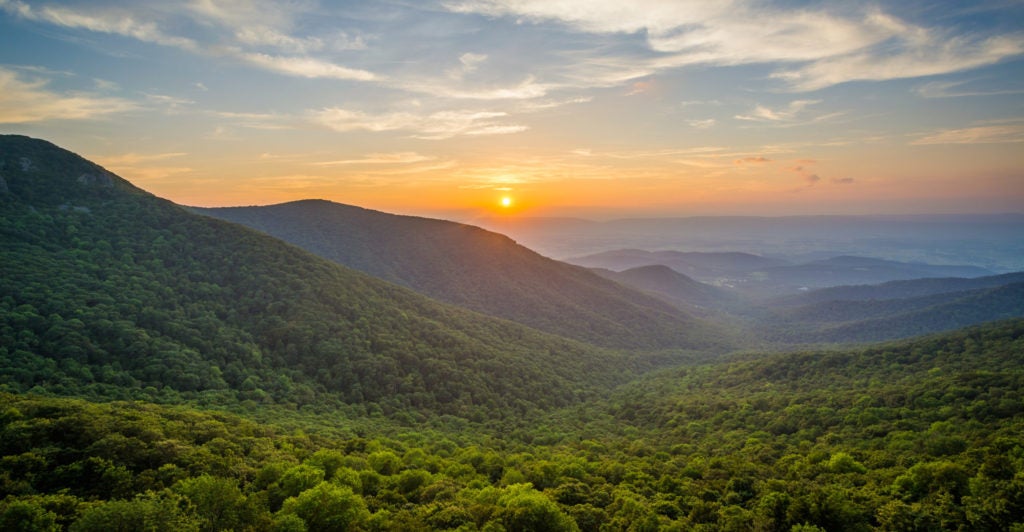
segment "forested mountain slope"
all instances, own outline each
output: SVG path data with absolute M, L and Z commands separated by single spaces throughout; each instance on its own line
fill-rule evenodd
M 619 272 L 603 269 L 593 269 L 597 274 L 620 283 L 658 296 L 681 308 L 702 311 L 710 309 L 724 309 L 733 308 L 740 304 L 741 298 L 733 292 L 697 281 L 667 266 L 661 265 L 651 265 L 632 268 Z
M 176 531 L 235 529 L 314 530 L 756 530 L 773 531 L 960 530 L 999 531 L 1020 529 L 1024 511 L 1024 321 L 1016 320 L 943 335 L 851 351 L 795 353 L 672 369 L 640 380 L 606 399 L 552 413 L 546 425 L 496 437 L 470 431 L 445 434 L 419 429 L 394 437 L 352 435 L 343 428 L 305 425 L 305 430 L 288 430 L 229 415 L 135 402 L 95 404 L 69 399 L 0 395 L 0 526 L 8 530 L 107 530 L 136 529 Z
M 258 229 L 334 261 L 408 287 L 439 300 L 517 322 L 548 332 L 604 346 L 623 348 L 706 347 L 724 344 L 722 331 L 652 297 L 597 276 L 586 269 L 549 259 L 521 246 L 504 236 L 472 226 L 447 221 L 396 215 L 320 200 L 308 200 L 270 206 L 202 209 L 195 211 Z
M 392 411 L 408 408 L 475 416 L 570 404 L 595 386 L 620 381 L 628 372 L 628 362 L 616 355 L 513 324 L 435 302 L 409 290 L 340 266 L 258 232 L 200 215 L 146 193 L 88 161 L 43 141 L 17 136 L 1 136 L 0 147 L 0 267 L 0 380 L 9 391 L 27 390 L 172 400 L 180 395 L 302 404 L 318 401 L 345 402 Z
M 624 387 L 610 398 L 610 412 L 640 444 L 634 454 L 656 474 L 644 484 L 662 492 L 654 498 L 683 505 L 689 512 L 690 524 L 711 523 L 718 529 L 786 530 L 805 523 L 823 530 L 1014 530 L 1024 525 L 1024 320 L 1017 319 L 926 337 L 854 350 L 771 355 L 749 360 L 667 370 Z
M 772 341 L 789 342 L 868 342 L 894 339 L 952 330 L 991 321 L 1024 316 L 1024 281 L 1000 286 L 897 299 L 863 300 L 838 300 L 817 302 L 795 307 L 784 306 L 771 311 L 761 319 L 757 327 L 758 334 Z
M 971 278 L 954 277 L 950 278 L 929 278 L 895 281 L 871 285 L 851 285 L 817 289 L 799 294 L 780 297 L 771 301 L 772 305 L 788 305 L 795 306 L 834 301 L 857 301 L 902 299 L 987 288 L 994 288 L 1016 283 L 1024 282 L 1024 271 L 1000 275 Z

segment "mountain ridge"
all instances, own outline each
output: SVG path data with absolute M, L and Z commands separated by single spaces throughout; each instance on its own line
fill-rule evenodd
M 0 200 L 0 355 L 0 384 L 12 391 L 27 391 L 38 385 L 49 392 L 154 399 L 185 396 L 215 401 L 244 400 L 300 405 L 315 403 L 381 408 L 388 412 L 413 407 L 467 417 L 567 405 L 616 381 L 646 362 L 428 299 L 408 289 L 344 267 L 253 230 L 197 214 L 133 187 L 125 180 L 79 180 L 83 168 L 98 173 L 102 168 L 50 143 L 24 137 L 0 136 L 0 167 L 10 190 Z
M 725 333 L 665 302 L 601 277 L 581 267 L 555 261 L 521 246 L 509 237 L 473 226 L 442 220 L 392 214 L 321 200 L 305 200 L 261 207 L 193 208 L 193 211 L 251 227 L 301 247 L 320 256 L 413 289 L 428 296 L 500 318 L 509 319 L 543 331 L 607 347 L 624 348 L 707 347 L 720 343 Z

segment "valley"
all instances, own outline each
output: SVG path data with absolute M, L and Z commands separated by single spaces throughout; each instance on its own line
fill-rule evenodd
M 461 223 L 396 215 L 320 200 L 256 207 L 204 209 L 176 205 L 54 144 L 22 136 L 2 135 L 0 153 L 0 530 L 35 530 L 1010 530 L 1024 525 L 1024 284 L 1010 251 L 982 253 L 973 264 L 923 262 L 903 256 L 782 255 L 751 247 L 713 251 L 634 240 L 559 262 L 493 231 Z

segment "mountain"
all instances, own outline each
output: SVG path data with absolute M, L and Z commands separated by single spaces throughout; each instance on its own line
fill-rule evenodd
M 806 342 L 867 342 L 902 338 L 957 329 L 985 322 L 1009 318 L 1024 317 L 1024 281 L 999 286 L 905 298 L 877 300 L 840 300 L 816 302 L 796 307 L 784 307 L 775 311 L 760 323 L 761 333 L 770 340 Z
M 507 237 L 472 226 L 447 221 L 391 214 L 320 200 L 309 200 L 262 207 L 195 209 L 199 213 L 248 226 L 301 247 L 320 256 L 395 283 L 401 284 L 438 300 L 516 322 L 544 331 L 602 346 L 624 348 L 707 347 L 723 343 L 723 334 L 692 316 L 650 296 L 598 276 L 587 269 L 549 259 L 519 245 Z
M 906 263 L 897 261 L 855 256 L 839 256 L 831 258 L 797 265 L 779 266 L 753 272 L 760 275 L 762 283 L 804 288 L 862 284 L 874 284 L 897 280 L 905 280 L 934 277 L 977 277 L 993 275 L 991 271 L 979 267 L 967 265 L 937 265 L 918 263 Z
M 410 408 L 467 416 L 490 416 L 567 404 L 627 376 L 635 360 L 438 302 L 412 291 L 337 264 L 253 230 L 197 214 L 145 192 L 100 167 L 44 141 L 6 134 L 0 137 L 0 175 L 5 186 L 0 201 L 0 384 L 6 390 L 168 400 L 187 396 L 214 403 L 246 400 L 297 405 L 320 403 L 397 411 Z
M 785 296 L 772 300 L 772 305 L 805 305 L 813 303 L 835 301 L 860 301 L 900 299 L 925 296 L 984 288 L 993 288 L 1019 282 L 1024 282 L 1024 271 L 1008 274 L 970 278 L 929 278 L 887 282 L 873 285 L 850 285 L 819 289 L 792 295 Z
M 881 257 L 908 263 L 953 264 L 964 261 L 993 272 L 1004 273 L 1024 270 L 1024 212 L 1008 214 L 820 216 L 701 216 L 678 218 L 621 219 L 602 221 L 556 218 L 493 217 L 473 220 L 474 224 L 509 236 L 529 247 L 554 258 L 577 257 L 617 249 L 672 249 L 704 252 L 743 251 L 766 257 L 780 257 L 792 262 L 803 263 L 843 255 Z
M 622 284 L 657 295 L 679 307 L 696 311 L 730 308 L 740 302 L 737 295 L 727 290 L 699 282 L 664 265 L 651 265 L 632 268 L 619 272 L 601 269 L 593 269 L 597 274 Z
M 936 265 L 920 263 L 906 263 L 897 261 L 855 256 L 841 256 L 797 264 L 747 253 L 731 252 L 709 252 L 649 251 L 630 249 L 605 252 L 569 259 L 572 263 L 595 268 L 604 268 L 617 271 L 636 267 L 660 264 L 703 282 L 736 289 L 750 295 L 761 297 L 774 297 L 810 289 L 845 285 L 872 284 L 898 280 L 938 277 L 975 277 L 991 275 L 990 270 L 970 265 Z
M 666 266 L 680 273 L 708 282 L 757 270 L 788 265 L 785 261 L 739 252 L 698 252 L 658 251 L 654 252 L 635 249 L 621 249 L 567 259 L 567 262 L 593 268 L 602 268 L 618 271 L 644 266 L 661 265 Z

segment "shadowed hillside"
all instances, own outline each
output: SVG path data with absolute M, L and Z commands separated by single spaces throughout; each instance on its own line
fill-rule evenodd
M 610 281 L 585 269 L 545 258 L 504 236 L 472 226 L 439 220 L 395 215 L 319 200 L 311 200 L 261 207 L 194 209 L 201 213 L 246 225 L 287 241 L 333 261 L 406 286 L 437 299 L 491 315 L 516 321 L 540 330 L 604 346 L 637 348 L 700 347 L 724 345 L 723 333 L 672 306 L 647 295 Z
M 143 192 L 99 167 L 49 143 L 20 136 L 0 136 L 0 172 L 6 186 L 0 198 L 0 356 L 0 380 L 8 390 L 32 390 L 173 400 L 179 395 L 298 404 L 332 400 L 388 409 L 413 408 L 467 415 L 569 404 L 594 387 L 618 381 L 628 362 L 603 351 L 433 301 L 411 291 L 323 259 L 255 231 L 197 214 Z

